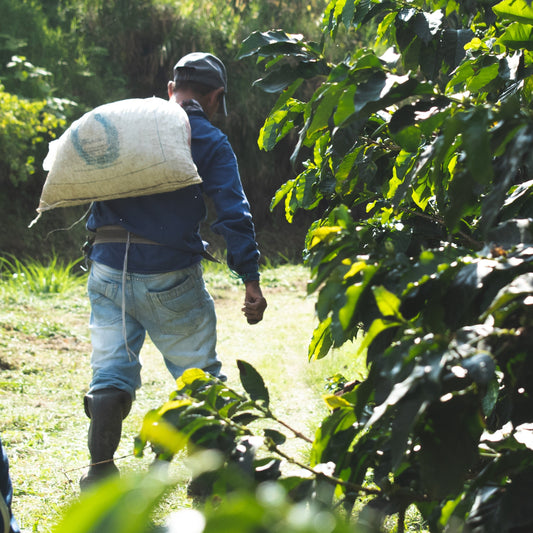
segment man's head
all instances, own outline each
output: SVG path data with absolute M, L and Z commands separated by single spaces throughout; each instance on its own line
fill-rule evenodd
M 176 64 L 173 69 L 174 77 L 172 88 L 174 92 L 184 89 L 196 92 L 200 95 L 205 95 L 215 91 L 217 96 L 220 100 L 224 114 L 227 114 L 225 95 L 227 91 L 227 76 L 225 67 L 221 60 L 212 54 L 201 52 L 193 52 L 182 57 Z

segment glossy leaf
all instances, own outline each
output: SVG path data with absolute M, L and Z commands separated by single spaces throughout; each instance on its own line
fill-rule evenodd
M 247 38 L 243 41 L 238 57 L 240 59 L 258 54 L 264 55 L 267 53 L 283 53 L 298 52 L 302 50 L 301 35 L 292 35 L 287 33 L 282 30 L 272 30 L 265 32 L 254 32 Z
M 382 315 L 387 318 L 392 317 L 403 321 L 403 318 L 400 312 L 401 300 L 393 293 L 389 291 L 383 286 L 378 286 L 373 288 L 373 292 L 375 297 L 378 308 Z
M 322 320 L 314 331 L 308 350 L 308 356 L 309 360 L 321 359 L 327 355 L 333 344 L 333 340 L 331 336 L 330 326 L 331 324 L 331 316 L 327 320 Z
M 533 27 L 529 24 L 524 24 L 517 22 L 510 25 L 506 28 L 504 33 L 499 37 L 498 42 L 507 47 L 514 50 L 520 50 L 522 49 L 533 50 Z
M 455 29 L 447 28 L 443 33 L 443 43 L 445 59 L 452 69 L 456 68 L 464 58 L 466 53 L 464 46 L 474 38 L 474 32 L 468 28 Z
M 114 477 L 97 486 L 69 509 L 58 524 L 54 528 L 54 533 L 114 533 L 118 532 L 143 533 L 151 526 L 151 519 L 152 513 L 170 486 L 170 482 L 165 477 L 162 470 L 154 468 L 146 474 L 133 476 L 126 476 L 122 479 Z
M 323 62 L 315 60 L 300 61 L 296 66 L 286 64 L 280 65 L 277 69 L 270 72 L 264 77 L 254 82 L 254 85 L 269 93 L 278 93 L 285 89 L 295 82 L 300 79 L 309 79 L 318 76 L 326 76 L 329 71 L 327 67 Z
M 504 0 L 492 7 L 493 10 L 500 18 L 510 20 L 517 21 L 526 24 L 533 24 L 533 6 L 526 0 Z
M 267 408 L 269 404 L 269 394 L 262 377 L 252 365 L 242 360 L 238 360 L 237 363 L 241 382 L 246 391 L 250 396 L 252 400 L 262 402 Z

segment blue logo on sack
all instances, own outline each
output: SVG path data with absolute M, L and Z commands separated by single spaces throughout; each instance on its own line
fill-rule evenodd
M 95 113 L 93 118 L 102 125 L 105 133 L 105 140 L 100 138 L 85 140 L 83 145 L 79 137 L 79 125 L 71 130 L 71 139 L 74 147 L 79 155 L 89 165 L 96 166 L 102 168 L 112 165 L 118 158 L 120 149 L 118 131 L 114 125 L 102 115 Z

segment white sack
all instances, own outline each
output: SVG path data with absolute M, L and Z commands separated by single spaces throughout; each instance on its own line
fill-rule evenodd
M 37 209 L 39 213 L 57 207 L 76 205 L 97 201 L 161 193 L 179 189 L 201 181 L 191 156 L 190 145 L 190 126 L 186 112 L 176 103 L 153 97 L 145 99 L 128 99 L 100 106 L 87 113 L 75 122 L 56 140 L 49 144 L 49 152 L 42 167 L 49 171 Z

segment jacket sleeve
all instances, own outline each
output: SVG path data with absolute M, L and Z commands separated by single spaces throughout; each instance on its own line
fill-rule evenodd
M 236 157 L 225 135 L 212 152 L 207 164 L 201 173 L 204 183 L 204 191 L 213 201 L 217 217 L 215 222 L 211 226 L 214 232 L 223 236 L 226 242 L 228 266 L 244 279 L 259 279 L 258 267 L 259 253 L 255 239 L 255 231 L 250 210 L 250 206 L 243 189 L 239 173 Z

